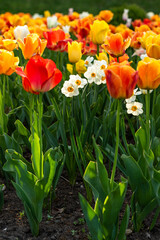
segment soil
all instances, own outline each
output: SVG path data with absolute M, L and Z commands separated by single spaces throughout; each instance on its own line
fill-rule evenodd
M 47 208 L 44 208 L 43 215 L 43 219 L 40 225 L 40 230 L 38 238 L 32 236 L 27 219 L 23 212 L 23 206 L 21 202 L 16 195 L 15 190 L 11 184 L 5 189 L 4 194 L 4 205 L 2 210 L 0 213 L 0 240 L 75 240 L 77 239 L 82 240 L 89 240 L 89 232 L 83 216 L 79 201 L 78 192 L 85 196 L 85 190 L 83 186 L 82 180 L 79 176 L 74 187 L 72 187 L 67 179 L 66 175 L 64 172 L 61 177 L 57 186 L 56 193 L 56 197 L 53 202 L 50 215 Z M 131 223 L 129 226 L 127 240 L 160 240 L 160 216 L 153 230 L 149 232 L 149 225 L 151 222 L 151 215 L 144 223 L 143 229 L 139 233 L 135 233 L 131 231 Z M 129 200 L 132 192 L 128 190 L 125 202 Z M 4 182 L 4 180 L 0 179 L 0 182 Z

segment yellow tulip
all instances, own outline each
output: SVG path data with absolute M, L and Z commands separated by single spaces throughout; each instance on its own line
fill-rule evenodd
M 19 58 L 18 57 L 14 57 L 14 53 L 12 52 L 10 52 L 4 49 L 1 49 L 0 52 L 0 74 L 10 75 L 14 72 L 16 67 L 17 67 L 19 62 Z
M 160 60 L 158 60 L 151 58 L 147 57 L 140 61 L 139 60 L 137 68 L 138 72 L 138 80 L 137 84 L 139 88 L 144 89 L 156 89 L 160 84 Z
M 149 57 L 157 59 L 160 59 L 160 34 L 155 36 L 150 36 L 148 41 L 146 41 L 146 52 Z
M 93 24 L 94 25 L 91 25 L 90 35 L 91 41 L 95 44 L 101 44 L 103 43 L 105 38 L 107 34 L 108 31 L 109 33 L 109 25 L 104 21 L 95 20 Z
M 82 47 L 81 43 L 76 42 L 78 41 L 74 41 L 71 43 L 68 42 L 68 54 L 69 62 L 74 63 L 78 62 L 81 58 L 82 54 L 81 50 L 82 48 Z
M 96 57 L 99 61 L 104 60 L 108 63 L 108 57 L 106 53 L 105 52 L 101 52 L 101 54 L 100 52 L 98 57 L 96 54 Z

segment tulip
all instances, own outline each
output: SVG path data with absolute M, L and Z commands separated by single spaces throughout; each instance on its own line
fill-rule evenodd
M 94 25 L 91 25 L 90 33 L 91 41 L 95 44 L 99 45 L 103 43 L 106 36 L 109 31 L 109 27 L 107 23 L 104 21 L 95 20 L 93 24 Z
M 18 39 L 22 39 L 20 40 L 24 41 L 24 38 L 27 37 L 28 34 L 30 34 L 29 30 L 27 25 L 23 25 L 25 26 L 17 26 L 14 30 L 14 35 L 16 40 Z
M 127 61 L 126 62 L 118 63 L 113 63 L 108 66 L 108 67 L 105 71 L 107 87 L 110 94 L 113 98 L 118 98 L 116 99 L 125 98 L 129 98 L 133 95 L 133 91 L 136 85 L 138 76 L 136 71 L 131 67 Z
M 82 53 L 81 51 L 82 47 L 81 43 L 76 42 L 78 41 L 73 41 L 72 43 L 68 42 L 68 56 L 69 60 L 71 63 L 75 63 L 77 62 L 81 59 Z
M 115 33 L 117 34 L 112 34 L 106 38 L 105 42 L 102 46 L 105 50 L 106 51 L 113 57 L 115 57 L 122 56 L 125 52 L 125 51 L 130 45 L 131 39 L 129 38 L 125 40 L 123 38 L 121 34 L 119 33 Z
M 0 49 L 0 74 L 10 75 L 14 72 L 16 67 L 17 67 L 19 63 L 19 59 L 18 57 L 14 57 L 14 53 L 10 51 L 8 51 L 4 49 Z
M 42 55 L 47 44 L 47 40 L 41 40 L 39 36 L 37 35 L 39 34 L 29 34 L 25 39 L 24 37 L 24 42 L 20 39 L 18 39 L 18 44 L 22 51 L 23 55 L 25 59 L 30 59 L 32 56 L 37 54 Z
M 140 61 L 139 60 L 137 68 L 138 72 L 138 80 L 137 85 L 142 89 L 157 89 L 160 84 L 160 60 L 158 60 L 151 58 L 147 57 Z
M 113 17 L 113 13 L 109 10 L 102 10 L 101 12 L 100 10 L 99 17 L 99 18 L 107 22 L 110 22 L 111 21 Z
M 157 59 L 160 59 L 160 34 L 158 35 L 153 36 L 153 35 L 147 38 L 146 43 L 146 52 L 149 57 Z
M 29 60 L 24 71 L 19 67 L 16 68 L 16 73 L 21 76 L 22 76 L 22 80 L 23 88 L 28 92 L 35 93 L 33 94 L 38 94 L 41 92 L 45 92 L 50 90 L 56 86 L 61 80 L 62 78 L 62 74 L 60 70 L 56 68 L 56 65 L 52 60 L 48 59 L 44 59 L 38 55 L 36 55 Z

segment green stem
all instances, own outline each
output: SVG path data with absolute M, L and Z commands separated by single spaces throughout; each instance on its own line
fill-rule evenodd
M 120 113 L 120 100 L 118 99 L 117 111 L 116 120 L 116 143 L 115 152 L 113 165 L 111 177 L 110 183 L 111 185 L 111 191 L 113 188 L 113 186 L 116 169 L 117 163 L 118 154 L 119 140 L 119 129 Z
M 39 94 L 38 105 L 38 113 L 39 121 L 38 125 L 39 123 L 38 129 L 39 127 L 39 131 L 40 147 L 40 179 L 44 178 L 43 177 L 43 152 L 42 137 L 42 125 L 43 109 L 42 94 L 42 93 Z
M 150 94 L 148 89 L 147 92 L 147 93 L 145 97 L 146 103 L 146 123 L 147 137 L 147 143 L 146 147 L 147 151 L 149 151 L 150 145 Z
M 99 44 L 97 44 L 97 55 L 99 58 Z

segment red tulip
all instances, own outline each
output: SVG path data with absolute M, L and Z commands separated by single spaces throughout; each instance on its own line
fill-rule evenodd
M 56 86 L 61 80 L 62 78 L 62 74 L 60 70 L 56 68 L 56 65 L 52 60 L 48 59 L 44 59 L 38 55 L 36 55 L 29 60 L 24 71 L 21 67 L 17 67 L 16 69 L 16 73 L 22 77 L 22 81 L 23 87 L 27 92 L 32 92 L 30 93 L 38 94 L 41 92 L 46 92 L 50 90 Z

